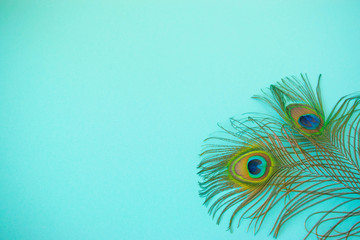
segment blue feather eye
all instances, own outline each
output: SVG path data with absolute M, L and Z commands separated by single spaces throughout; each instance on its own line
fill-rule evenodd
M 319 114 L 312 108 L 308 105 L 302 104 L 291 104 L 286 107 L 286 111 L 288 115 L 292 122 L 299 130 L 307 135 L 314 135 L 321 134 L 324 126 L 324 122 L 323 117 Z
M 265 159 L 263 157 L 259 156 L 253 156 L 248 159 L 247 166 L 249 173 L 250 177 L 254 178 L 258 178 L 262 177 L 265 173 L 267 168 L 267 163 Z
M 233 179 L 238 183 L 244 187 L 248 187 L 252 185 L 260 183 L 265 181 L 271 176 L 272 172 L 272 168 L 276 165 L 276 161 L 267 153 L 263 151 L 255 150 L 246 153 L 243 152 L 233 158 L 229 163 L 229 172 Z
M 312 130 L 313 130 L 318 128 L 320 124 L 320 119 L 314 114 L 307 114 L 299 117 L 298 122 L 301 126 L 307 129 Z

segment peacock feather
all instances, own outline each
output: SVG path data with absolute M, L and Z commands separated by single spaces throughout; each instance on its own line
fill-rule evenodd
M 347 239 L 351 237 L 360 237 L 360 109 L 360 95 L 354 94 L 341 98 L 327 116 L 324 111 L 320 87 L 321 74 L 314 92 L 306 75 L 301 75 L 300 80 L 294 77 L 285 78 L 254 98 L 262 101 L 274 110 L 274 115 L 254 114 L 242 119 L 230 119 L 230 128 L 220 127 L 223 131 L 205 140 L 205 148 L 201 154 L 202 160 L 198 167 L 200 179 L 200 196 L 206 199 L 204 204 L 209 206 L 209 213 L 216 218 L 218 225 L 223 218 L 228 219 L 230 231 L 239 226 L 242 219 L 250 219 L 248 228 L 253 226 L 255 234 L 263 224 L 272 224 L 271 234 L 277 238 L 282 227 L 294 217 L 300 215 L 305 215 L 305 227 L 308 233 L 304 239 L 312 235 L 320 239 Z

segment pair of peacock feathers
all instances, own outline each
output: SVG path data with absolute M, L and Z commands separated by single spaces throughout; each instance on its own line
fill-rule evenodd
M 250 219 L 249 226 L 253 226 L 256 233 L 263 224 L 272 224 L 271 234 L 276 238 L 280 230 L 294 216 L 305 214 L 304 224 L 307 231 L 306 239 L 313 234 L 319 239 L 349 239 L 360 236 L 360 95 L 354 94 L 342 97 L 327 116 L 324 111 L 320 87 L 320 74 L 316 91 L 313 90 L 306 75 L 301 75 L 301 80 L 294 77 L 283 79 L 261 95 L 253 96 L 275 110 L 275 115 L 255 114 L 243 120 L 230 119 L 231 130 L 221 127 L 223 131 L 220 135 L 205 140 L 205 149 L 201 154 L 202 160 L 198 167 L 200 179 L 200 196 L 205 198 L 205 205 L 209 206 L 209 213 L 217 218 L 217 224 L 224 218 L 229 219 L 229 230 L 239 226 L 242 219 Z

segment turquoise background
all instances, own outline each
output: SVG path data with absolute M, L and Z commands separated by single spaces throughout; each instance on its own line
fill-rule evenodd
M 209 217 L 198 193 L 197 165 L 203 139 L 218 129 L 217 122 L 226 123 L 230 117 L 253 111 L 268 112 L 265 107 L 249 97 L 285 76 L 308 72 L 313 84 L 322 72 L 325 104 L 329 110 L 340 96 L 360 90 L 360 46 L 360 1 L 203 1 L 176 0 L 130 1 L 7 1 L 1 0 L 0 6 L 0 239 L 255 239 L 270 239 L 267 225 L 255 238 L 252 232 L 246 233 L 246 223 L 232 234 L 226 230 L 226 220 L 219 226 Z M 278 239 L 297 239 L 303 236 L 303 222 L 295 219 L 284 228 Z

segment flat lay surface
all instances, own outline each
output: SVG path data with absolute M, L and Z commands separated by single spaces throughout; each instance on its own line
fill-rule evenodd
M 219 225 L 208 214 L 199 195 L 197 168 L 203 140 L 219 129 L 216 123 L 227 124 L 230 117 L 240 117 L 244 113 L 269 111 L 264 105 L 251 98 L 283 77 L 306 73 L 314 87 L 319 74 L 323 75 L 322 87 L 325 110 L 331 109 L 341 96 L 360 90 L 359 46 L 360 36 L 360 1 L 304 1 L 295 3 L 287 1 L 181 1 L 169 0 L 143 1 L 5 1 L 0 2 L 0 222 L 0 239 L 194 239 L 274 239 L 269 233 L 272 226 L 264 224 L 264 228 L 254 237 L 252 228 L 247 232 L 247 221 L 232 233 L 228 232 L 226 220 Z M 293 239 L 295 231 L 300 240 L 305 234 L 303 219 L 299 216 L 291 220 L 279 235 L 280 240 Z

